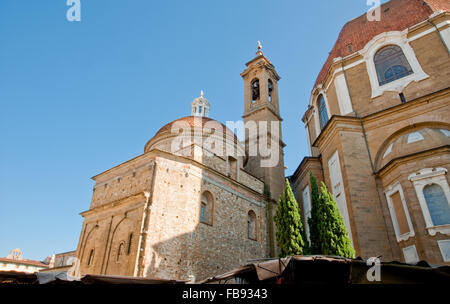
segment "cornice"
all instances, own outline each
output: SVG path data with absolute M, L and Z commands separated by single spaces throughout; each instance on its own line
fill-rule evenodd
M 384 109 L 374 113 L 369 114 L 360 118 L 359 117 L 351 116 L 333 115 L 329 120 L 318 136 L 317 136 L 312 145 L 313 147 L 317 147 L 323 143 L 335 130 L 339 123 L 343 123 L 355 125 L 360 125 L 362 120 L 364 124 L 370 123 L 375 120 L 383 118 L 394 113 L 397 114 L 407 111 L 409 111 L 413 108 L 418 107 L 424 104 L 429 104 L 440 100 L 440 97 L 448 95 L 450 92 L 450 87 L 417 98 L 413 100 Z
M 358 117 L 350 116 L 333 115 L 329 120 L 318 136 L 317 136 L 312 145 L 314 147 L 319 147 L 320 145 L 324 145 L 327 140 L 332 137 L 332 135 L 338 131 L 342 130 L 346 130 L 355 131 L 355 128 L 344 128 L 338 124 L 344 123 L 348 125 L 360 126 L 360 120 Z
M 261 111 L 265 109 L 269 110 L 281 123 L 283 120 L 280 115 L 276 113 L 273 109 L 266 104 L 264 104 L 259 106 L 258 106 L 243 115 L 242 116 L 243 120 L 244 119 L 253 114 Z
M 146 197 L 145 191 L 142 191 L 135 194 L 119 199 L 112 201 L 107 203 L 82 212 L 79 214 L 84 217 L 100 212 L 107 210 L 111 210 L 117 208 L 119 208 L 131 202 L 135 202 L 135 200 L 141 198 L 145 199 Z M 144 205 L 145 201 L 141 201 L 143 202 L 138 202 L 135 207 L 138 209 L 139 205 Z
M 307 168 L 308 164 L 312 163 L 313 162 L 319 162 L 320 164 L 320 156 L 315 157 L 309 156 L 306 157 L 305 156 L 293 174 L 291 175 L 290 180 L 292 180 L 297 179 L 300 174 L 301 176 L 300 172 L 305 172 L 305 168 Z
M 413 153 L 395 158 L 391 160 L 375 173 L 377 176 L 382 177 L 386 175 L 404 163 L 414 159 L 427 157 L 428 156 L 435 156 L 439 154 L 446 154 L 450 152 L 450 145 L 444 145 L 439 147 L 434 148 L 423 151 Z
M 433 102 L 437 99 L 444 96 L 448 95 L 450 92 L 450 87 L 434 92 L 428 94 L 417 98 L 410 101 L 393 106 L 367 115 L 362 118 L 366 124 L 372 121 L 394 113 L 398 114 L 404 112 L 413 108 L 421 106 L 423 104 Z

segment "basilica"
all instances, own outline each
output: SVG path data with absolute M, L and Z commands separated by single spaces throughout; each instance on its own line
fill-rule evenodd
M 448 184 L 450 163 L 450 3 L 445 0 L 392 0 L 381 6 L 381 21 L 368 21 L 365 14 L 348 22 L 343 28 L 313 87 L 306 111 L 302 117 L 308 141 L 309 155 L 303 158 L 293 175 L 288 177 L 300 206 L 304 223 L 309 218 L 311 209 L 309 176 L 310 172 L 326 185 L 335 198 L 357 255 L 364 258 L 381 256 L 381 260 L 414 263 L 424 259 L 431 264 L 450 264 L 450 189 Z M 241 74 L 244 83 L 243 102 L 243 118 L 246 128 L 254 126 L 255 132 L 244 132 L 244 141 L 240 141 L 231 128 L 209 117 L 210 104 L 203 93 L 191 103 L 190 116 L 180 118 L 165 125 L 145 144 L 143 154 L 94 176 L 95 186 L 89 209 L 81 213 L 84 219 L 76 252 L 82 274 L 102 274 L 198 281 L 230 270 L 249 261 L 277 256 L 273 217 L 285 182 L 285 172 L 278 83 L 281 78 L 259 44 L 256 55 Z M 268 143 L 270 154 L 262 153 L 260 142 Z M 269 165 L 263 165 L 269 158 L 276 159 Z
M 239 141 L 233 131 L 221 123 L 209 117 L 210 102 L 202 94 L 191 102 L 191 116 L 183 117 L 163 126 L 145 145 L 143 154 L 93 177 L 95 184 L 90 209 L 82 213 L 84 221 L 77 250 L 81 273 L 122 275 L 187 280 L 199 280 L 215 274 L 227 271 L 250 260 L 273 256 L 275 248 L 272 216 L 276 208 L 276 200 L 284 187 L 284 165 L 280 135 L 269 127 L 260 132 L 247 133 L 246 144 Z M 247 68 L 242 74 L 246 89 L 244 93 L 244 121 L 269 123 L 275 129 L 280 130 L 281 119 L 279 113 L 277 81 L 279 77 L 270 61 L 264 56 L 259 45 L 256 57 L 247 64 Z M 258 141 L 260 137 L 275 142 L 277 161 L 273 166 L 261 166 L 262 157 L 257 153 L 248 153 L 249 142 Z

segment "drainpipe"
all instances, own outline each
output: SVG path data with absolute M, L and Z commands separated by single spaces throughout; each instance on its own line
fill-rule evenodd
M 450 54 L 450 51 L 448 46 L 445 42 L 441 32 L 439 30 L 436 24 L 435 24 L 431 21 L 430 20 L 430 19 L 425 20 L 434 27 L 438 33 L 440 38 L 442 42 L 446 48 L 448 53 Z

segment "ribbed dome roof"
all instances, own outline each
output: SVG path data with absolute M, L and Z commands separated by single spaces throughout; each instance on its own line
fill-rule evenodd
M 222 129 L 224 134 L 225 133 L 229 136 L 233 136 L 237 138 L 235 134 L 228 128 L 223 124 L 216 120 L 206 117 L 192 116 L 188 116 L 186 117 L 180 118 L 169 123 L 162 127 L 155 135 L 155 137 L 164 132 L 169 131 L 170 133 L 170 131 L 175 124 L 179 123 L 187 123 L 190 127 L 195 128 L 205 127 L 206 123 L 210 122 L 214 122 L 221 125 L 223 129 Z M 212 123 L 211 123 L 206 126 L 206 127 L 210 127 L 208 125 L 212 126 Z M 181 124 L 179 125 L 182 126 Z
M 364 46 L 376 36 L 382 33 L 392 31 L 402 31 L 409 27 L 427 19 L 433 12 L 441 10 L 446 11 L 450 11 L 450 0 L 391 0 L 381 6 L 381 22 L 368 21 L 366 13 L 346 23 L 342 29 L 335 44 L 328 57 L 317 78 L 314 86 L 316 86 L 324 81 L 328 74 L 334 58 L 347 56 L 364 48 Z
M 239 144 L 239 141 L 236 135 L 228 128 L 223 124 L 216 120 L 207 117 L 195 116 L 186 116 L 173 121 L 163 126 L 155 135 L 145 146 L 145 151 L 158 142 L 160 138 L 168 136 L 175 136 L 178 134 L 171 132 L 175 128 L 185 128 L 188 126 L 194 131 L 202 130 L 203 136 L 207 136 L 211 134 L 211 129 L 215 129 L 214 134 L 220 136 L 220 132 L 222 132 L 223 136 L 227 138 L 231 138 L 235 143 Z

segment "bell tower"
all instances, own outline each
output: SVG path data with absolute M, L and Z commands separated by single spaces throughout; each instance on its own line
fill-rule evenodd
M 285 182 L 284 165 L 284 156 L 283 149 L 285 145 L 282 140 L 281 125 L 281 121 L 278 94 L 278 82 L 280 78 L 271 62 L 264 56 L 260 42 L 258 42 L 256 57 L 246 64 L 247 68 L 241 75 L 244 81 L 244 113 L 243 117 L 246 128 L 245 137 L 245 146 L 248 157 L 245 166 L 246 170 L 257 177 L 263 180 L 271 194 L 271 197 L 277 201 L 283 190 Z M 256 132 L 253 130 L 256 126 Z

